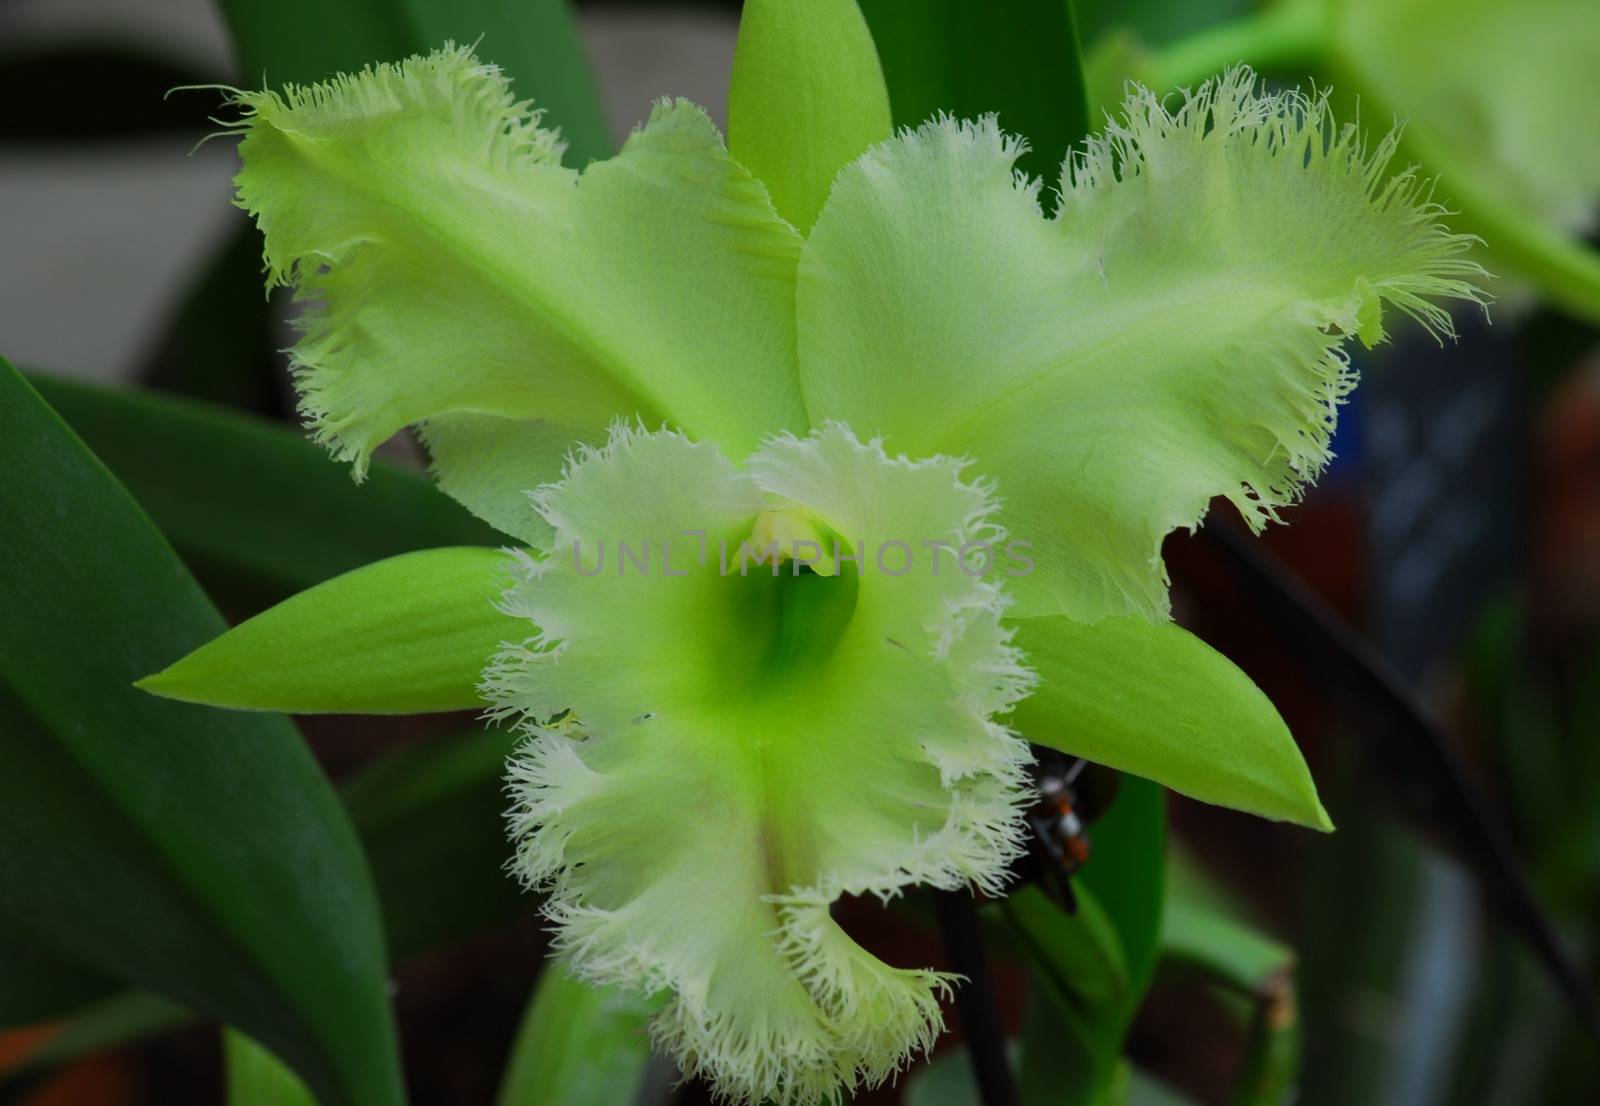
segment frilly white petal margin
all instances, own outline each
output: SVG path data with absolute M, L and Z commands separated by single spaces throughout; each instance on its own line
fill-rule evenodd
M 560 483 L 540 489 L 534 501 L 556 538 L 544 560 L 523 557 L 503 609 L 538 628 L 529 645 L 505 651 L 489 668 L 484 689 L 503 715 L 518 717 L 528 736 L 510 771 L 517 874 L 546 891 L 559 953 L 582 978 L 674 995 L 653 1026 L 654 1037 L 686 1073 L 706 1075 L 721 1096 L 742 1103 L 835 1103 L 846 1089 L 884 1081 L 937 1036 L 947 976 L 886 965 L 855 943 L 830 917 L 829 904 L 844 893 L 892 897 L 911 884 L 999 889 L 1019 848 L 1027 745 L 997 720 L 1031 689 L 1032 677 L 999 620 L 1006 600 L 996 582 L 960 570 L 953 553 L 897 576 L 864 557 L 852 578 L 723 574 L 717 545 L 744 539 L 762 510 L 802 510 L 848 542 L 1001 541 L 991 489 L 962 481 L 960 461 L 895 459 L 836 424 L 802 438 L 774 438 L 737 470 L 715 449 L 670 433 L 615 427 L 607 445 L 576 454 Z M 650 562 L 684 574 L 590 571 L 599 541 L 650 542 Z M 851 595 L 847 621 L 794 645 L 797 603 Z

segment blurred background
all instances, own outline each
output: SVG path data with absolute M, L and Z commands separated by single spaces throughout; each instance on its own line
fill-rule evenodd
M 1336 465 L 1305 504 L 1255 544 L 1224 519 L 1168 543 L 1178 618 L 1248 671 L 1278 705 L 1305 750 L 1340 832 L 1323 838 L 1169 796 L 1173 879 L 1249 929 L 1232 944 L 1168 911 L 1162 967 L 1129 1035 L 1137 1102 L 1300 1102 L 1322 1106 L 1517 1106 L 1597 1102 L 1600 1054 L 1537 948 L 1552 937 L 1593 986 L 1600 933 L 1600 332 L 1529 301 L 1458 321 L 1463 341 L 1444 347 L 1411 332 L 1361 358 L 1364 382 L 1341 420 Z M 263 297 L 256 234 L 229 201 L 236 156 L 228 141 L 201 144 L 219 94 L 176 86 L 258 82 L 240 67 L 225 21 L 210 0 L 0 0 L 0 350 L 21 368 L 55 378 L 141 386 L 281 422 L 293 415 L 280 349 L 292 341 L 284 296 Z M 395 985 L 409 1078 L 417 1106 L 490 1102 L 545 948 L 538 923 L 512 885 L 420 885 L 430 852 L 480 839 L 491 870 L 502 853 L 494 773 L 444 798 L 425 823 L 385 823 L 381 802 L 368 801 L 378 871 L 422 900 Z M 176 1011 L 135 1001 L 86 1024 L 60 1023 L 0 1034 L 0 1102 L 173 1106 L 222 1100 L 222 1064 L 214 1029 L 183 1025 Z M 603 110 L 582 140 L 618 142 L 663 92 L 692 98 L 723 123 L 737 4 L 648 4 L 578 3 L 577 25 Z M 380 753 L 428 757 L 434 736 L 470 729 L 470 718 L 417 721 L 307 719 L 302 729 L 355 804 L 384 790 Z M 1082 38 L 1128 22 L 1156 44 L 1244 13 L 1243 0 L 1178 4 L 1080 4 Z M 294 580 L 240 580 L 227 563 L 173 539 L 230 618 L 244 617 L 285 593 Z M 940 1045 L 944 1062 L 862 1102 L 974 1103 L 955 1033 Z M 894 963 L 941 955 L 926 920 L 859 908 L 856 931 Z M 138 495 L 141 459 L 101 446 L 69 387 L 44 393 Z M 1007 1027 L 1021 1031 L 1025 971 L 1001 948 L 995 966 Z M 643 1082 L 653 1101 L 703 1102 L 703 1087 L 673 1088 L 669 1070 Z M 493 763 L 506 739 L 491 733 L 450 754 Z M 403 443 L 388 450 L 401 467 L 418 461 Z

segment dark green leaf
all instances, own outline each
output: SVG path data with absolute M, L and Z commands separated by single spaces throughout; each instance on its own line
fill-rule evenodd
M 591 72 L 565 0 L 344 0 L 338 4 L 314 0 L 219 0 L 232 32 L 246 85 L 317 82 L 374 62 L 392 61 L 438 48 L 448 39 L 477 44 L 480 58 L 500 65 L 512 78 L 518 93 L 548 112 L 547 122 L 560 127 L 569 144 L 568 162 L 579 167 L 612 151 Z
M 1077 914 L 1067 915 L 1035 887 L 1015 892 L 1002 907 L 1028 963 L 1032 985 L 1025 1017 L 1019 1088 L 1022 1101 L 1029 1106 L 1059 1103 L 1083 1106 L 1102 1102 L 1117 1076 L 1122 1042 L 1134 1004 L 1133 981 L 1116 927 L 1090 891 L 1079 888 Z
M 347 783 L 343 795 L 363 841 L 376 879 L 396 960 L 502 925 L 537 902 L 504 867 L 510 855 L 504 820 L 506 803 L 503 791 L 506 758 L 516 744 L 516 736 L 501 730 L 477 730 L 401 748 L 371 763 Z
M 1087 133 L 1089 122 L 1082 64 L 1071 0 L 1008 0 L 1004 3 L 981 4 L 965 0 L 860 0 L 878 48 L 896 126 L 917 126 L 941 110 L 964 118 L 997 111 L 1002 129 L 1028 138 L 1033 150 L 1018 162 L 1023 169 L 1054 184 L 1066 152 Z
M 500 926 L 534 908 L 538 898 L 522 890 L 503 865 L 510 851 L 504 830 L 504 761 L 519 739 L 506 731 L 477 729 L 403 746 L 374 759 L 346 782 L 342 796 L 360 834 L 377 886 L 396 962 Z M 43 1068 L 180 1024 L 192 1017 L 187 1011 L 153 995 L 125 991 L 75 1011 L 61 1032 L 26 1057 L 24 1068 Z M 83 1000 L 99 999 L 118 984 L 63 961 L 45 960 L 40 952 L 8 937 L 0 946 L 0 991 L 14 1006 L 19 1024 L 65 1012 L 72 989 L 81 987 Z
M 1079 915 L 1066 916 L 1034 888 L 1013 895 L 1006 908 L 1029 962 L 1031 987 L 1024 1027 L 1020 1089 L 1025 1102 L 1094 1106 L 1111 1099 L 1121 1077 L 1120 1052 L 1125 1035 L 1152 976 L 1157 957 L 1165 876 L 1165 814 L 1162 788 L 1146 780 L 1126 776 L 1110 809 L 1091 828 L 1094 855 L 1075 880 L 1080 900 Z
M 71 1012 L 89 1001 L 103 997 L 116 989 L 116 981 L 102 973 L 91 970 L 72 960 L 58 956 L 39 946 L 0 916 L 0 1027 L 24 1025 L 57 1017 Z
M 8 537 L 0 583 L 0 757 L 0 911 L 16 929 L 52 952 L 240 1026 L 294 1064 L 328 1106 L 387 1106 L 402 1099 L 379 916 L 371 881 L 353 830 L 321 772 L 290 724 L 281 717 L 217 712 L 162 701 L 132 689 L 133 679 L 222 632 L 223 621 L 134 502 L 17 374 L 0 362 L 0 530 Z
M 423 475 L 375 461 L 361 486 L 298 431 L 208 405 L 144 392 L 105 388 L 36 375 L 31 382 L 125 485 L 206 583 L 251 584 L 250 598 L 257 602 L 281 598 L 372 562 L 412 550 L 443 545 L 495 545 L 504 539 L 435 489 Z
M 1169 43 L 1221 23 L 1247 15 L 1258 6 L 1255 0 L 1079 0 L 1076 6 L 1084 41 L 1092 45 L 1104 31 L 1130 28 L 1152 45 Z

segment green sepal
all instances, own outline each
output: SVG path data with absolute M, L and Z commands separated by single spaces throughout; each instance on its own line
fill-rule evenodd
M 1032 741 L 1151 779 L 1193 798 L 1326 831 L 1333 829 L 1298 748 L 1272 703 L 1243 672 L 1196 637 L 1174 624 L 1152 624 L 1136 617 L 1113 618 L 1087 625 L 1059 615 L 1019 620 L 1015 640 L 1040 678 L 1040 687 L 1014 710 L 1013 725 Z
M 221 707 L 301 713 L 359 713 L 394 714 L 469 709 L 484 705 L 476 686 L 484 666 L 502 643 L 522 631 L 493 605 L 505 578 L 506 556 L 484 547 L 454 547 L 404 554 L 346 573 L 286 600 L 238 626 L 135 686 L 163 697 Z
M 854 0 L 746 0 L 742 14 L 729 91 L 729 151 L 767 187 L 777 212 L 803 233 L 810 231 L 839 171 L 874 144 L 891 136 L 891 117 L 888 95 L 873 38 Z

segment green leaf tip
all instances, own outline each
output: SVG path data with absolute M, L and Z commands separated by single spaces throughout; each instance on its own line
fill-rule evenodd
M 400 555 L 345 574 L 299 594 L 242 623 L 163 670 L 138 681 L 134 686 L 161 697 L 219 707 L 299 713 L 413 713 L 470 709 L 486 705 L 476 686 L 486 663 L 519 628 L 493 605 L 508 574 L 509 557 L 493 549 L 457 547 Z
M 840 170 L 871 146 L 891 136 L 891 116 L 888 95 L 872 35 L 855 0 L 745 0 L 729 90 L 729 146 L 736 157 L 767 185 L 777 211 L 803 234 L 811 229 Z
M 1193 635 L 1173 624 L 1152 624 L 1140 618 L 1112 618 L 1086 625 L 1060 615 L 1019 620 L 1016 641 L 1040 677 L 1039 690 L 1018 705 L 1011 721 L 1029 740 L 1148 778 L 1196 799 L 1326 832 L 1333 829 L 1300 751 L 1274 706 L 1246 674 Z

